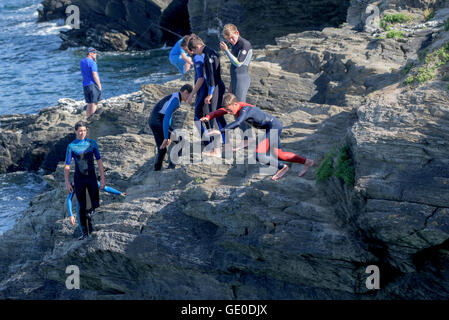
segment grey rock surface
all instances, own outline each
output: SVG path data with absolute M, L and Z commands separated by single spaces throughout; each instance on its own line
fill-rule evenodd
M 76 240 L 78 233 L 65 216 L 65 197 L 62 157 L 74 123 L 84 117 L 83 103 L 61 98 L 58 105 L 34 115 L 1 116 L 1 171 L 46 168 L 47 190 L 34 198 L 15 226 L 0 237 L 0 298 L 21 299 L 448 299 L 449 192 L 449 112 L 447 80 L 440 76 L 421 84 L 405 85 L 405 65 L 409 62 L 421 63 L 418 56 L 423 48 L 430 52 L 449 42 L 449 33 L 429 26 L 401 42 L 391 39 L 381 41 L 366 33 L 359 33 L 346 26 L 290 35 L 277 39 L 277 44 L 256 51 L 250 67 L 251 83 L 248 100 L 282 120 L 284 127 L 282 138 L 283 148 L 320 162 L 335 145 L 348 144 L 355 169 L 354 188 L 335 176 L 323 183 L 316 183 L 314 167 L 302 178 L 296 177 L 302 166 L 294 163 L 285 177 L 276 183 L 260 172 L 260 165 L 192 162 L 158 172 L 151 171 L 156 148 L 146 121 L 155 103 L 163 97 L 179 89 L 191 76 L 160 85 L 144 85 L 138 92 L 103 101 L 89 128 L 89 136 L 98 142 L 106 170 L 106 183 L 129 194 L 126 198 L 101 194 L 101 205 L 94 217 L 94 234 L 82 242 Z M 177 112 L 176 125 L 193 133 L 193 107 L 183 104 Z M 78 265 L 81 273 L 81 290 L 71 291 L 65 288 L 67 265 Z M 381 290 L 367 290 L 365 268 L 377 264 L 381 273 Z M 222 57 L 225 83 L 229 83 L 228 62 Z M 324 96 L 323 101 L 313 102 L 318 92 Z M 316 81 L 324 75 L 329 82 Z

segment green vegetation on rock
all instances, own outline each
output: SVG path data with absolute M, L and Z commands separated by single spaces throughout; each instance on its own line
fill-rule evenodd
M 441 66 L 446 65 L 449 61 L 449 42 L 444 45 L 444 46 L 429 53 L 426 51 L 422 53 L 419 57 L 422 65 L 417 68 L 417 70 L 405 80 L 405 84 L 409 85 L 415 82 L 416 79 L 420 84 L 433 79 L 438 76 L 438 70 Z M 404 70 L 408 69 L 407 73 L 411 71 L 415 66 L 410 67 L 406 66 Z M 442 80 L 446 80 L 443 77 Z
M 404 38 L 405 32 L 398 30 L 391 30 L 386 33 L 386 37 L 388 38 L 392 38 L 396 39 L 400 38 Z
M 380 24 L 381 28 L 382 28 L 387 31 L 390 30 L 390 26 L 399 23 L 407 23 L 412 21 L 413 20 L 413 16 L 403 13 L 397 13 L 393 14 L 385 14 L 383 18 L 381 19 Z
M 426 8 L 428 9 L 425 9 L 424 13 L 424 17 L 425 21 L 429 21 L 431 19 L 435 16 L 435 10 L 431 8 Z
M 320 183 L 328 180 L 332 176 L 342 179 L 345 183 L 353 187 L 355 183 L 355 170 L 352 159 L 350 154 L 350 150 L 348 146 L 343 146 L 338 149 L 338 154 L 337 151 L 337 147 L 332 148 L 325 157 L 319 167 L 316 171 L 316 180 Z

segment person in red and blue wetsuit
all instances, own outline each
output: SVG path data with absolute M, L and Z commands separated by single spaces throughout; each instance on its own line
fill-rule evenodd
M 82 234 L 79 240 L 86 238 L 91 232 L 88 225 L 88 217 L 86 209 L 86 190 L 88 191 L 91 202 L 91 206 L 93 210 L 99 207 L 99 187 L 97 183 L 97 178 L 94 165 L 94 156 L 97 161 L 100 174 L 100 189 L 104 189 L 105 185 L 104 168 L 101 158 L 98 146 L 95 140 L 86 138 L 87 134 L 87 123 L 80 121 L 75 124 L 75 129 L 76 139 L 68 145 L 66 153 L 64 173 L 66 187 L 70 195 L 74 190 L 79 204 L 79 221 Z M 72 157 L 75 160 L 74 189 L 69 182 L 70 166 Z
M 207 85 L 208 92 L 204 100 L 205 104 L 209 105 L 209 112 L 215 112 L 222 104 L 222 99 L 226 89 L 221 77 L 220 59 L 218 53 L 204 44 L 201 38 L 196 35 L 192 35 L 188 43 L 188 48 L 194 55 L 204 55 L 204 75 Z M 226 127 L 226 120 L 222 117 L 218 117 L 212 121 L 211 126 L 217 130 Z M 221 156 L 221 147 L 216 139 L 212 139 L 213 150 L 210 153 L 210 155 Z M 226 143 L 224 134 L 222 134 L 223 143 Z
M 278 171 L 272 178 L 274 181 L 280 179 L 289 169 L 287 165 L 282 162 L 283 161 L 303 164 L 304 166 L 299 175 L 300 177 L 304 175 L 310 167 L 314 165 L 314 161 L 297 155 L 291 152 L 282 151 L 281 146 L 280 137 L 283 127 L 281 121 L 275 117 L 263 112 L 260 108 L 241 102 L 231 93 L 226 93 L 223 98 L 223 103 L 224 107 L 212 113 L 201 119 L 203 121 L 207 121 L 215 116 L 219 116 L 225 113 L 233 114 L 237 119 L 219 131 L 215 129 L 208 134 L 219 134 L 239 127 L 244 121 L 253 127 L 266 130 L 266 134 L 265 139 L 258 144 L 256 148 L 256 160 L 263 163 L 277 164 Z M 277 141 L 273 141 L 272 133 L 274 133 Z

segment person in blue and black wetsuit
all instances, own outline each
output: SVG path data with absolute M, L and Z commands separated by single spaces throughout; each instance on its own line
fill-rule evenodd
M 257 107 L 238 101 L 234 94 L 228 93 L 223 97 L 224 111 L 235 116 L 236 120 L 219 131 L 214 129 L 210 134 L 219 134 L 239 127 L 244 121 L 253 127 L 260 129 L 266 130 L 265 139 L 258 144 L 256 148 L 256 160 L 263 163 L 271 164 L 276 164 L 278 169 L 277 173 L 271 179 L 278 180 L 289 170 L 288 166 L 278 160 L 303 164 L 304 166 L 298 175 L 301 177 L 307 172 L 308 168 L 316 164 L 313 160 L 302 157 L 290 152 L 283 151 L 281 148 L 280 136 L 283 128 L 282 123 L 279 119 L 266 113 Z M 217 115 L 224 114 L 220 108 L 215 114 L 210 114 L 202 119 L 202 121 L 208 121 Z M 271 133 L 274 133 L 274 139 L 273 137 Z
M 213 50 L 204 44 L 201 38 L 196 35 L 192 35 L 188 43 L 188 49 L 196 55 L 204 55 L 204 74 L 207 85 L 207 95 L 204 100 L 209 106 L 209 112 L 213 112 L 217 110 L 217 108 L 221 107 L 222 99 L 226 89 L 221 77 L 220 59 L 218 54 Z M 226 126 L 226 120 L 222 117 L 218 117 L 212 121 L 211 126 L 217 130 Z M 221 147 L 216 139 L 212 139 L 213 150 L 208 154 L 214 156 L 221 156 Z M 226 143 L 224 133 L 222 136 L 223 143 Z
M 165 155 L 167 152 L 167 148 L 171 143 L 170 134 L 173 129 L 172 126 L 172 117 L 173 113 L 180 105 L 181 101 L 187 101 L 188 98 L 193 89 L 190 84 L 186 84 L 181 87 L 180 91 L 167 96 L 158 102 L 153 109 L 148 121 L 150 127 L 153 133 L 158 151 L 154 166 L 154 170 L 157 171 L 161 170 L 162 165 Z M 170 161 L 169 168 L 173 168 L 174 164 Z
M 189 104 L 191 104 L 194 96 L 196 95 L 195 101 L 194 118 L 195 124 L 201 137 L 203 138 L 203 134 L 207 131 L 199 120 L 207 114 L 209 113 L 208 107 L 205 103 L 205 99 L 207 95 L 207 85 L 205 81 L 204 70 L 204 53 L 200 55 L 196 55 L 191 51 L 187 49 L 189 53 L 193 56 L 193 60 L 195 73 L 195 81 L 194 85 L 193 90 L 189 96 L 187 102 Z M 208 138 L 204 143 L 206 145 L 210 142 Z M 196 35 L 192 33 L 191 37 L 195 37 Z
M 100 174 L 100 189 L 104 189 L 105 185 L 104 168 L 96 141 L 86 138 L 87 134 L 87 123 L 80 121 L 75 124 L 75 129 L 76 139 L 67 146 L 64 173 L 66 187 L 69 193 L 75 192 L 79 205 L 79 220 L 82 234 L 79 240 L 86 238 L 91 232 L 88 225 L 88 217 L 86 209 L 86 190 L 88 191 L 91 202 L 91 206 L 93 210 L 99 207 L 99 190 L 95 171 L 94 160 L 94 156 L 97 161 Z M 69 181 L 70 166 L 72 157 L 75 161 L 74 187 L 73 189 Z
M 66 202 L 67 208 L 69 214 L 69 218 L 72 225 L 76 224 L 75 223 L 75 217 L 73 214 L 73 204 L 72 206 L 73 199 L 75 195 L 75 192 L 73 192 L 68 195 Z M 121 192 L 115 189 L 108 186 L 105 186 L 104 191 L 108 192 L 109 193 L 124 196 L 128 195 L 127 194 L 123 192 Z M 92 232 L 93 230 L 90 213 L 94 209 L 90 208 L 87 212 L 87 223 L 88 229 Z M 76 204 L 76 210 L 78 222 L 81 232 L 83 232 L 80 221 L 79 214 L 79 205 L 77 201 Z M 97 184 L 100 189 L 100 183 L 101 182 L 97 181 Z

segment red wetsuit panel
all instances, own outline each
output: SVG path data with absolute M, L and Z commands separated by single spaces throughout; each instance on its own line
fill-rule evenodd
M 305 164 L 306 160 L 306 158 L 297 155 L 291 152 L 282 151 L 282 149 L 274 148 L 273 151 L 274 154 L 278 159 L 283 161 L 296 163 Z M 257 153 L 262 153 L 266 154 L 269 149 L 269 142 L 268 138 L 260 142 L 257 147 L 256 150 Z
M 220 108 L 213 112 L 212 112 L 205 116 L 207 117 L 209 121 L 215 118 L 223 116 L 229 113 L 224 109 L 226 108 Z M 252 107 L 255 105 L 251 105 L 243 102 L 239 102 L 239 107 L 241 108 L 245 106 L 249 106 Z M 237 119 L 240 113 L 239 111 L 235 116 Z

